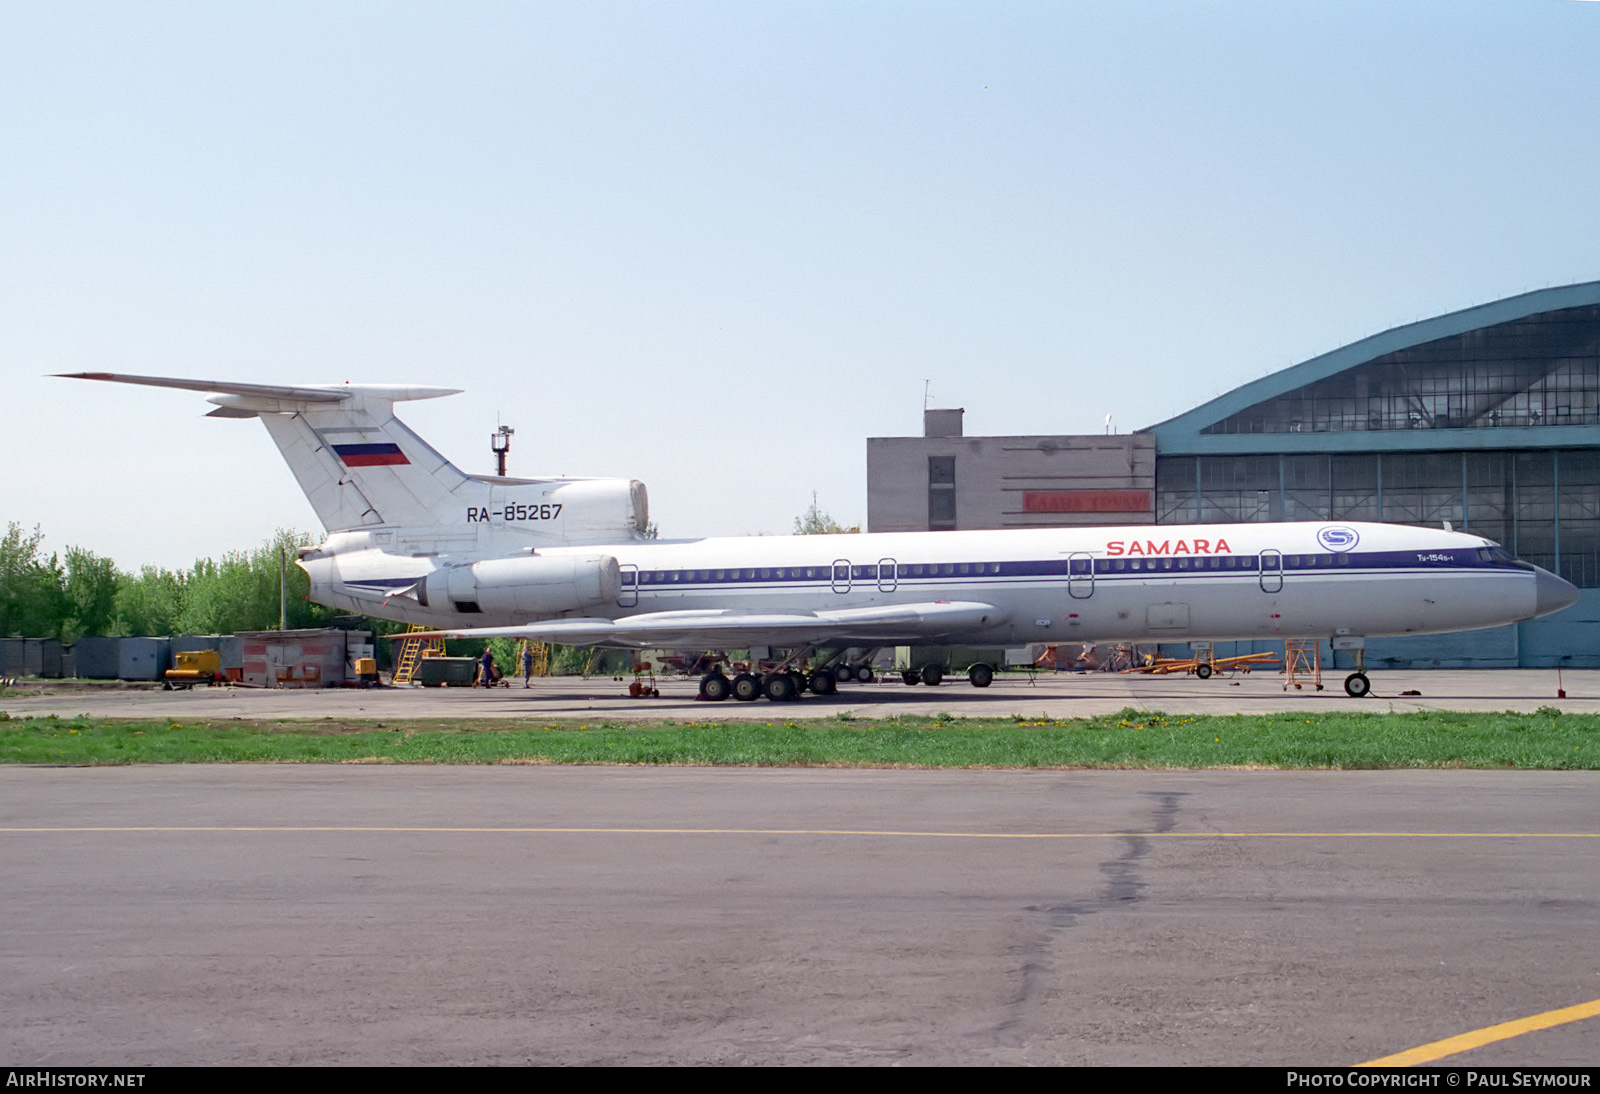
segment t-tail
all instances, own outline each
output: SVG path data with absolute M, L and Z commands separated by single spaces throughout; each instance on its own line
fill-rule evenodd
M 643 530 L 648 519 L 643 484 L 621 480 L 563 479 L 515 479 L 470 475 L 461 471 L 395 416 L 394 403 L 456 394 L 458 389 L 416 385 L 354 384 L 285 386 L 91 372 L 64 375 L 75 378 L 210 392 L 211 417 L 261 419 L 328 533 L 380 526 L 448 530 L 457 525 L 479 547 L 489 548 L 488 539 L 535 543 L 580 543 L 632 537 Z

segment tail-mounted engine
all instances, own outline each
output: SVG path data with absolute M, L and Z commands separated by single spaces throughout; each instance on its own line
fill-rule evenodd
M 545 617 L 616 602 L 620 587 L 620 568 L 615 556 L 536 555 L 449 566 L 431 574 L 418 590 L 418 600 L 424 607 L 523 619 Z

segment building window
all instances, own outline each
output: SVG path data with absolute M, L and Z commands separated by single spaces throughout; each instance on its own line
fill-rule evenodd
M 928 492 L 929 530 L 952 530 L 956 528 L 955 456 L 935 456 L 929 458 L 929 487 Z

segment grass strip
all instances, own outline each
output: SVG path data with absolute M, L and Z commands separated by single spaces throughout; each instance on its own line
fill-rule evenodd
M 1600 715 L 1563 713 L 1551 707 L 1532 713 L 1305 714 L 1180 716 L 1131 709 L 1087 720 L 962 719 L 945 716 L 869 720 L 840 715 L 825 719 L 724 722 L 356 722 L 195 722 L 41 718 L 0 720 L 0 763 L 67 765 L 248 762 L 492 764 L 496 763 L 983 768 L 1268 768 L 1327 769 L 1444 768 L 1586 770 L 1600 767 Z

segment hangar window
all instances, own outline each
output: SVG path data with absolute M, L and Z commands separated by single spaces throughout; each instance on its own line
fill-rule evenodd
M 1205 428 L 1202 432 L 1228 434 L 1482 428 L 1600 423 L 1600 308 L 1592 305 L 1549 311 L 1405 347 L 1258 404 Z

